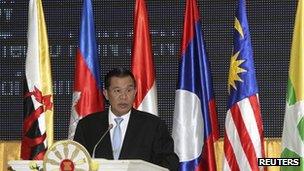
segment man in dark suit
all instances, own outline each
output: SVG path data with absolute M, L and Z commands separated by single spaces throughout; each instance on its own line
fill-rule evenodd
M 110 71 L 105 78 L 105 89 L 103 93 L 110 104 L 109 110 L 88 115 L 88 116 L 80 120 L 75 133 L 74 140 L 86 147 L 90 154 L 98 158 L 115 159 L 141 159 L 167 168 L 170 170 L 178 170 L 179 158 L 174 152 L 174 147 L 173 140 L 165 124 L 157 116 L 131 108 L 136 94 L 135 79 L 131 72 L 122 68 L 117 68 Z M 105 136 L 96 147 L 96 151 L 92 154 L 94 147 L 98 142 L 101 136 L 112 126 L 114 127 Z

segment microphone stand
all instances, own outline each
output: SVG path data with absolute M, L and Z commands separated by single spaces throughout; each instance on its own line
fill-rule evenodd
M 109 124 L 109 126 L 105 133 L 104 133 L 96 144 L 93 149 L 92 156 L 92 158 L 95 158 L 95 153 L 96 149 L 101 141 L 109 131 L 113 128 L 113 124 Z

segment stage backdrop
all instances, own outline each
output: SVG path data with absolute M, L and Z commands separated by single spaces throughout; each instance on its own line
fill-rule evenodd
M 266 137 L 281 137 L 283 122 L 289 60 L 293 26 L 297 0 L 279 0 L 247 0 L 247 9 L 254 54 L 264 128 Z M 0 140 L 20 140 L 22 127 L 23 105 L 23 81 L 27 43 L 27 24 L 28 0 L 0 0 L 0 119 Z M 43 4 L 49 40 L 54 90 L 54 121 L 55 136 L 56 140 L 67 138 L 69 118 L 71 109 L 76 47 L 77 46 L 82 0 L 42 0 Z M 178 59 L 180 55 L 180 47 L 185 5 L 185 0 L 147 0 L 147 8 L 149 12 L 150 28 L 155 63 L 160 117 L 165 120 L 171 131 L 174 103 L 174 98 L 177 81 Z M 236 0 L 198 0 L 202 19 L 202 26 L 213 77 L 213 83 L 218 112 L 221 137 L 223 137 L 224 120 L 226 113 L 226 106 L 228 93 L 227 82 L 230 58 L 232 51 L 234 16 Z M 102 78 L 112 68 L 120 65 L 130 69 L 131 51 L 133 32 L 133 19 L 134 1 L 128 0 L 93 0 L 96 29 L 96 35 L 98 46 L 98 55 L 100 59 Z

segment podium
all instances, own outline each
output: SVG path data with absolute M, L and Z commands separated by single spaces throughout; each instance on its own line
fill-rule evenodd
M 113 160 L 97 159 L 93 159 L 99 166 L 97 170 L 96 171 L 147 171 L 168 171 L 168 169 L 159 166 L 142 160 Z M 43 161 L 41 160 L 15 160 L 13 161 L 9 161 L 8 164 L 14 171 L 32 171 L 34 170 L 30 168 L 32 167 L 37 167 L 41 169 L 43 168 Z
M 8 162 L 9 170 L 16 171 L 56 171 L 75 171 L 79 170 L 84 171 L 147 171 L 168 171 L 168 169 L 159 166 L 142 160 L 118 160 L 96 159 L 92 159 L 86 149 L 80 144 L 74 141 L 68 140 L 64 140 L 55 143 L 49 148 L 44 156 L 44 160 L 14 160 Z

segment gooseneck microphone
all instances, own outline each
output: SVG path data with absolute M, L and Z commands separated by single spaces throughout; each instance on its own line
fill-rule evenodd
M 99 144 L 108 132 L 113 128 L 113 124 L 109 124 L 109 126 L 105 133 L 103 134 L 99 140 L 95 145 L 93 149 L 92 156 L 92 158 L 95 158 L 95 154 L 96 148 L 97 148 Z

